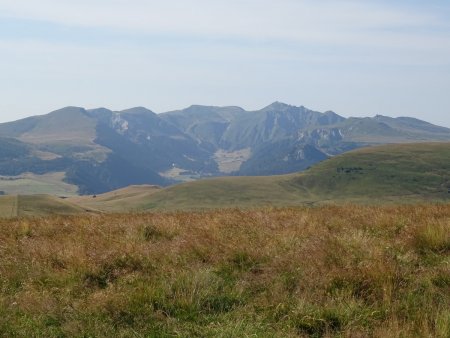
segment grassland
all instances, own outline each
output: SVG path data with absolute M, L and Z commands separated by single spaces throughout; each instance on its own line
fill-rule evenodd
M 96 196 L 75 196 L 63 199 L 56 196 L 42 194 L 30 195 L 14 195 L 0 196 L 0 218 L 28 217 L 54 215 L 77 215 L 89 213 L 96 213 L 105 212 L 114 213 L 126 211 L 129 212 L 142 209 L 142 203 L 152 194 L 160 190 L 160 187 L 145 185 L 140 186 L 132 186 Z
M 365 199 L 397 197 L 401 198 L 416 197 L 424 199 L 450 199 L 450 143 L 416 143 L 413 144 L 387 145 L 360 149 L 338 156 L 314 166 L 303 175 L 299 175 L 290 182 L 293 186 L 297 186 L 307 189 L 311 194 L 326 196 L 330 199 L 349 198 L 361 198 Z
M 10 218 L 18 216 L 18 196 L 0 196 L 0 217 L 5 218 Z
M 287 175 L 260 177 L 225 177 L 202 180 L 180 184 L 163 189 L 154 189 L 154 187 L 132 187 L 107 194 L 97 199 L 82 197 L 71 198 L 70 201 L 85 207 L 110 212 L 162 210 L 168 211 L 179 210 L 203 210 L 219 208 L 250 208 L 268 206 L 291 206 L 351 203 L 374 204 L 384 204 L 388 203 L 399 204 L 423 202 L 450 202 L 450 143 L 422 143 L 415 144 L 389 145 L 356 150 L 319 163 L 305 172 Z
M 243 207 L 265 206 L 276 205 L 281 206 L 298 205 L 302 197 L 297 188 L 291 191 L 282 185 L 291 175 L 286 176 L 257 177 L 224 177 L 212 179 L 203 179 L 198 181 L 185 183 L 173 186 L 162 190 L 150 196 L 141 205 L 141 210 L 150 210 L 154 209 L 163 210 L 182 210 Z
M 67 202 L 80 206 L 84 208 L 96 210 L 104 212 L 127 212 L 141 210 L 146 200 L 153 194 L 161 190 L 161 188 L 157 186 L 147 185 L 141 185 L 137 186 L 133 186 L 98 195 L 79 196 L 67 198 Z
M 376 206 L 321 206 L 323 207 L 164 213 L 53 217 L 26 219 L 0 220 L 0 335 L 5 337 L 305 337 L 450 337 L 450 205 Z
M 94 210 L 76 205 L 56 197 L 48 195 L 14 195 L 12 196 L 0 196 L 0 218 L 8 218 L 23 217 L 40 216 L 53 215 L 57 214 L 62 215 L 69 215 L 82 214 L 88 212 L 93 212 Z
M 18 176 L 0 176 L 0 190 L 9 195 L 29 194 L 46 194 L 58 196 L 73 196 L 77 195 L 78 187 L 74 185 L 64 182 L 65 176 L 65 172 L 57 172 L 39 175 L 28 173 Z
M 142 210 L 185 210 L 236 207 L 309 205 L 313 204 L 338 203 L 414 203 L 421 201 L 450 201 L 450 143 L 418 143 L 372 147 L 349 152 L 322 162 L 305 172 L 288 175 L 261 177 L 231 177 L 208 179 L 176 185 L 159 191 L 145 199 L 141 205 Z
M 64 201 L 56 198 L 51 199 L 55 202 L 54 212 L 64 211 L 69 207 L 74 210 L 86 210 L 113 213 L 118 212 L 139 212 L 159 210 L 164 211 L 187 210 L 204 210 L 226 208 L 276 207 L 353 203 L 366 204 L 403 204 L 424 202 L 437 203 L 450 203 L 450 143 L 422 143 L 417 144 L 390 145 L 361 149 L 344 154 L 322 162 L 305 172 L 287 175 L 260 177 L 225 177 L 202 180 L 180 184 L 163 189 L 153 186 L 133 186 L 95 196 L 72 196 Z M 8 204 L 8 199 L 2 199 L 0 203 L 0 217 L 7 217 L 11 215 L 7 206 L 2 207 L 2 203 Z M 32 206 L 28 207 L 24 198 L 20 207 L 40 211 Z M 52 209 L 48 203 L 45 213 L 49 213 Z M 31 197 L 27 201 L 32 203 L 35 197 Z M 61 208 L 60 203 L 64 203 L 65 207 Z

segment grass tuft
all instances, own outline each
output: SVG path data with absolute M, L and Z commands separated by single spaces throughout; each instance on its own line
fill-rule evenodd
M 415 244 L 419 252 L 434 252 L 441 253 L 450 251 L 450 223 L 448 220 L 447 222 L 438 224 L 427 224 L 417 229 L 414 239 L 415 239 Z

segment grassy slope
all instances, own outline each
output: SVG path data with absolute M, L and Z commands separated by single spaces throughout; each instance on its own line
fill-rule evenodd
M 68 202 L 59 198 L 47 195 L 17 195 L 13 196 L 0 196 L 0 218 L 8 218 L 26 216 L 41 216 L 57 214 L 64 215 L 75 215 L 85 213 L 87 209 Z
M 18 214 L 17 208 L 18 204 L 18 196 L 0 196 L 0 217 L 10 218 L 11 217 L 16 217 Z
M 249 207 L 263 205 L 292 205 L 306 203 L 353 201 L 372 202 L 376 201 L 385 202 L 391 200 L 398 202 L 425 200 L 450 200 L 450 143 L 426 143 L 414 144 L 390 145 L 361 149 L 338 156 L 317 165 L 304 173 L 269 177 L 233 177 L 205 180 L 178 185 L 164 189 L 150 196 L 144 205 L 144 209 L 189 209 L 219 207 Z
M 97 196 L 75 197 L 68 199 L 73 208 L 75 203 L 81 209 L 93 209 L 106 212 L 140 211 L 156 209 L 165 210 L 182 210 L 239 207 L 245 208 L 259 206 L 291 206 L 305 204 L 339 203 L 344 202 L 382 203 L 389 202 L 450 201 L 450 143 L 426 143 L 383 146 L 361 149 L 338 156 L 317 165 L 304 173 L 266 177 L 228 177 L 202 180 L 178 185 L 164 189 L 160 189 L 150 186 L 135 186 Z
M 77 194 L 78 187 L 74 185 L 64 182 L 65 174 L 64 172 L 57 172 L 55 173 L 50 173 L 42 175 L 37 175 L 29 173 L 23 174 L 19 176 L 5 177 L 0 177 L 0 189 L 9 195 L 30 194 L 46 194 L 58 196 L 72 196 Z
M 18 136 L 23 141 L 35 144 L 50 143 L 57 143 L 59 142 L 67 144 L 85 145 L 86 144 L 91 145 L 96 136 L 96 121 L 86 115 L 84 109 L 75 107 L 67 107 L 51 113 L 47 115 L 37 118 L 37 123 L 29 130 Z M 14 122 L 15 124 L 22 123 L 24 120 Z M 8 124 L 5 124 L 6 128 Z
M 47 195 L 30 195 L 26 196 L 18 196 L 18 216 L 42 216 L 55 214 L 66 215 L 75 215 L 85 213 L 86 209 L 68 202 L 59 198 Z
M 391 145 L 360 149 L 341 155 L 317 165 L 303 175 L 299 175 L 287 183 L 309 190 L 311 194 L 336 200 L 342 198 L 346 199 L 361 198 L 380 198 L 399 197 L 448 199 L 450 186 L 450 143 L 420 143 L 416 144 Z
M 450 205 L 422 205 L 395 207 L 367 207 L 350 205 L 291 209 L 287 208 L 247 211 L 237 210 L 191 213 L 54 217 L 0 221 L 0 335 L 7 337 L 333 337 L 428 337 L 447 338 L 450 333 L 450 276 L 449 272 L 450 244 Z
M 297 190 L 293 191 L 289 191 L 282 185 L 289 176 L 273 176 L 269 177 L 228 177 L 212 179 L 207 179 L 178 185 L 164 189 L 151 196 L 147 199 L 143 205 L 143 209 L 191 209 L 237 207 L 246 207 L 258 205 L 291 205 L 297 203 L 298 197 Z
M 139 186 L 132 186 L 103 194 L 94 196 L 80 196 L 67 198 L 67 201 L 86 208 L 98 210 L 106 212 L 119 212 L 136 210 L 142 208 L 142 204 L 153 194 L 159 191 L 161 188 L 149 185 L 143 185 Z

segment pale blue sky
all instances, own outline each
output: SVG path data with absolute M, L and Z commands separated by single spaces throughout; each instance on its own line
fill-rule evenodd
M 259 109 L 275 100 L 322 111 L 333 110 L 344 116 L 371 116 L 378 114 L 393 116 L 412 116 L 450 127 L 450 1 L 290 0 L 166 0 L 162 1 L 144 0 L 0 0 L 0 122 L 48 112 L 64 106 L 103 107 L 118 110 L 134 106 L 145 106 L 157 112 L 183 108 L 192 104 L 221 105 L 239 105 L 248 110 Z

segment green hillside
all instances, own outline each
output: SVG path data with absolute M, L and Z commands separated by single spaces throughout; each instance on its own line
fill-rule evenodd
M 297 189 L 287 189 L 284 184 L 288 179 L 292 179 L 294 175 L 287 175 L 283 176 L 259 177 L 227 177 L 212 179 L 206 179 L 173 186 L 162 190 L 149 197 L 142 205 L 142 209 L 161 209 L 172 210 L 238 207 L 281 205 L 296 205 L 302 197 L 302 193 L 306 197 L 307 191 L 301 192 Z
M 70 215 L 83 214 L 91 209 L 81 207 L 59 198 L 47 195 L 29 195 L 25 196 L 21 195 L 17 195 L 13 196 L 0 196 L 0 218 L 9 218 L 25 216 L 43 216 L 56 214 L 63 215 Z
M 247 207 L 263 205 L 292 205 L 331 202 L 412 202 L 424 200 L 450 201 L 450 143 L 423 143 L 418 144 L 388 145 L 362 149 L 343 154 L 322 162 L 303 173 L 266 177 L 234 177 L 211 179 L 177 185 L 162 190 L 150 196 L 144 205 L 143 209 L 197 209 L 219 207 Z
M 181 210 L 246 207 L 313 205 L 328 203 L 408 203 L 426 201 L 450 201 L 450 143 L 420 143 L 418 144 L 388 145 L 359 149 L 324 161 L 304 172 L 286 175 L 251 177 L 223 177 L 196 181 L 172 186 L 164 189 L 149 185 L 134 186 L 95 196 L 84 196 L 72 197 L 65 200 L 45 195 L 22 196 L 16 197 L 6 196 L 0 197 L 0 213 L 3 217 L 50 214 L 70 214 L 84 212 L 88 210 L 103 212 L 116 212 L 162 210 Z
M 331 160 L 322 162 L 303 174 L 289 181 L 290 185 L 308 190 L 312 194 L 336 200 L 340 198 L 400 198 L 450 199 L 450 143 L 420 143 L 415 144 L 391 145 L 360 149 L 335 157 Z
M 67 201 L 80 206 L 83 208 L 96 210 L 104 212 L 122 212 L 142 209 L 142 206 L 151 195 L 161 190 L 159 186 L 144 185 L 132 186 L 99 195 L 77 196 L 68 198 Z

